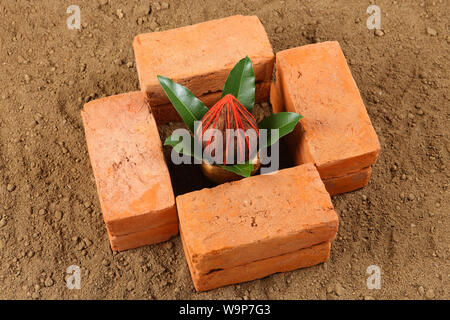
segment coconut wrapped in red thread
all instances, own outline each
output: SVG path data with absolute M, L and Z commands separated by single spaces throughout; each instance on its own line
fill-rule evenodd
M 247 162 L 255 157 L 258 149 L 259 131 L 256 121 L 252 114 L 231 94 L 227 94 L 214 105 L 202 118 L 201 124 L 196 131 L 196 139 L 198 143 L 202 145 L 202 150 L 208 161 L 212 164 L 217 164 L 230 165 Z

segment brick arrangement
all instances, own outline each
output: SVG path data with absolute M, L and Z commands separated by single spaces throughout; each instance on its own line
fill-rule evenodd
M 97 189 L 105 223 L 110 238 L 111 246 L 114 251 L 120 251 L 166 240 L 178 233 L 176 208 L 172 186 L 167 166 L 164 157 L 157 127 L 144 94 L 140 92 L 132 92 L 88 102 L 84 107 L 81 113 L 85 129 L 85 133 L 92 167 L 96 181 Z
M 304 116 L 295 130 L 287 139 L 297 164 L 312 162 L 316 165 L 329 192 L 335 194 L 351 191 L 367 185 L 371 172 L 371 167 L 376 161 L 380 149 L 380 145 L 357 87 L 338 42 L 332 41 L 285 50 L 276 54 L 276 82 L 271 88 L 271 102 L 276 113 L 285 110 L 299 113 Z
M 141 90 L 91 101 L 81 111 L 90 158 L 102 211 L 112 250 L 119 251 L 165 241 L 177 234 L 179 229 L 187 262 L 196 290 L 201 291 L 264 277 L 274 273 L 288 271 L 321 263 L 329 259 L 331 244 L 338 230 L 338 218 L 330 199 L 332 195 L 357 189 L 367 184 L 380 149 L 380 145 L 338 42 L 326 42 L 278 52 L 276 56 L 276 83 L 271 83 L 274 55 L 266 33 L 257 17 L 234 16 L 172 30 L 140 35 L 133 42 Z M 256 78 L 256 101 L 271 101 L 274 112 L 293 111 L 305 116 L 286 140 L 297 165 L 270 175 L 260 175 L 179 196 L 175 199 L 156 124 L 179 119 L 155 77 L 160 73 L 187 87 L 207 105 L 213 105 L 220 97 L 222 87 L 231 68 L 246 55 L 253 60 Z
M 329 254 L 329 242 L 335 238 L 338 226 L 338 217 L 333 208 L 330 197 L 314 165 L 311 163 L 279 171 L 275 174 L 255 176 L 238 181 L 220 185 L 214 188 L 201 190 L 178 196 L 176 200 L 184 248 L 196 289 L 201 291 L 232 283 L 247 281 L 276 272 L 282 271 L 277 268 L 265 270 L 265 265 L 273 260 L 288 269 L 292 269 L 325 261 Z M 308 256 L 307 262 L 298 258 L 302 256 Z M 246 270 L 247 266 L 255 272 L 249 274 Z M 319 257 L 314 255 L 315 251 L 320 252 Z
M 220 97 L 223 86 L 230 71 L 238 61 L 248 55 L 252 61 L 255 73 L 256 89 L 255 101 L 259 102 L 268 101 L 275 56 L 266 32 L 259 19 L 255 16 L 245 16 L 237 15 L 230 17 L 209 21 L 180 28 L 159 32 L 143 34 L 136 36 L 133 43 L 141 90 L 147 94 L 156 119 L 158 123 L 180 120 L 178 116 L 158 82 L 157 75 L 169 77 L 174 81 L 187 87 L 201 100 L 208 106 L 212 106 Z

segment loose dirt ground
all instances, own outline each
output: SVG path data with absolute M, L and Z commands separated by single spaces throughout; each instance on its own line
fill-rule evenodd
M 95 0 L 33 1 L 0 1 L 0 298 L 51 299 L 101 299 L 105 298 L 170 299 L 226 298 L 243 299 L 449 299 L 450 293 L 449 140 L 449 69 L 448 1 L 376 1 L 382 12 L 382 33 L 376 35 L 366 27 L 368 1 L 172 1 L 168 2 Z M 100 97 L 139 89 L 131 44 L 134 36 L 140 33 L 173 28 L 235 14 L 257 15 L 265 26 L 275 51 L 319 41 L 338 40 L 341 44 L 381 142 L 382 151 L 369 186 L 361 190 L 335 197 L 333 201 L 340 218 L 340 229 L 328 262 L 319 266 L 271 276 L 264 279 L 198 294 L 194 290 L 178 236 L 166 243 L 115 254 L 111 252 L 102 218 L 86 147 L 80 112 L 84 102 Z M 70 290 L 65 287 L 66 267 L 77 264 L 82 269 L 81 290 Z M 81 6 L 81 31 L 68 30 L 66 8 L 73 4 Z M 382 269 L 381 290 L 368 290 L 366 268 L 375 264 Z M 177 193 L 189 189 L 189 184 L 180 182 Z M 270 105 L 259 109 L 259 115 L 270 112 Z M 167 126 L 160 131 L 164 135 L 169 131 Z

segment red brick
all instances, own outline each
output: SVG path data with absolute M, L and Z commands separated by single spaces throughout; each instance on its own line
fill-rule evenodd
M 271 81 L 274 61 L 273 50 L 263 26 L 256 16 L 245 16 L 237 15 L 229 17 L 165 31 L 142 34 L 135 37 L 133 44 L 141 89 L 148 95 L 152 108 L 169 103 L 168 99 L 158 82 L 157 75 L 163 75 L 187 87 L 198 97 L 210 93 L 221 92 L 229 72 L 239 60 L 248 55 L 253 62 L 256 83 Z M 266 91 L 268 96 L 269 87 L 264 87 Z
M 149 112 L 149 107 L 144 94 L 140 92 L 133 92 L 105 98 L 86 103 L 81 113 L 83 120 L 91 164 L 95 178 L 104 220 L 111 235 L 117 236 L 129 234 L 177 222 L 175 203 L 170 177 L 163 155 L 161 142 L 153 115 Z
M 180 227 L 184 235 L 185 244 L 190 255 L 193 269 L 199 273 L 206 273 L 216 269 L 225 269 L 307 248 L 319 243 L 334 240 L 338 226 L 338 218 L 327 192 L 314 165 L 308 164 L 278 171 L 276 174 L 255 176 L 234 182 L 223 184 L 211 189 L 205 189 L 178 196 L 176 200 L 179 215 Z
M 134 233 L 120 236 L 113 236 L 108 232 L 111 247 L 113 251 L 122 251 L 136 248 L 147 245 L 159 243 L 168 240 L 174 236 L 178 233 L 178 223 L 172 223 L 165 225 Z
M 276 88 L 275 83 L 271 83 L 270 92 L 270 102 L 272 106 L 272 109 L 273 113 L 277 113 L 285 111 L 284 107 L 284 103 L 281 97 L 280 98 L 279 90 Z
M 277 105 L 275 109 L 297 112 L 305 116 L 288 139 L 292 145 L 297 164 L 313 162 L 317 167 L 323 179 L 334 178 L 358 171 L 375 163 L 380 149 L 380 145 L 357 87 L 338 42 L 333 41 L 309 45 L 278 52 L 276 56 L 277 71 L 276 78 L 276 83 L 272 91 L 277 90 L 271 102 Z M 283 101 L 284 106 L 280 106 L 280 100 Z
M 225 269 L 215 270 L 206 274 L 198 273 L 192 265 L 190 259 L 190 255 L 186 250 L 185 246 L 182 232 L 180 235 L 183 242 L 183 246 L 193 282 L 196 290 L 201 291 L 211 290 L 219 287 L 253 280 L 263 278 L 269 275 L 280 272 L 285 272 L 312 266 L 327 261 L 329 258 L 331 242 L 326 242 L 307 248 L 302 249 L 292 252 L 272 257 Z
M 323 180 L 325 186 L 327 190 L 331 196 L 351 191 L 356 190 L 360 188 L 365 187 L 369 182 L 372 170 L 371 167 L 368 167 L 356 172 L 347 174 L 343 176 L 332 178 L 328 178 Z

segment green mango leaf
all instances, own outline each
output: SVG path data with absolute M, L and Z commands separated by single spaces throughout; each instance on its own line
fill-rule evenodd
M 303 116 L 299 114 L 291 112 L 279 112 L 271 115 L 263 119 L 258 125 L 258 129 L 267 129 L 267 143 L 264 145 L 260 145 L 260 149 L 270 146 L 286 135 L 293 131 L 299 120 L 303 118 Z M 278 129 L 279 133 L 278 137 L 271 134 L 271 129 Z
M 238 62 L 230 72 L 228 76 L 222 92 L 222 97 L 228 94 L 232 94 L 249 112 L 252 112 L 254 106 L 255 100 L 255 76 L 252 64 L 252 62 L 248 56 Z
M 253 164 L 249 163 L 243 163 L 245 164 L 225 165 L 220 165 L 221 168 L 228 171 L 235 173 L 238 175 L 245 177 L 250 177 L 251 173 L 253 170 Z
M 169 99 L 184 122 L 193 133 L 194 127 L 194 121 L 200 121 L 208 109 L 199 99 L 195 97 L 191 91 L 185 87 L 172 81 L 171 79 L 158 75 L 157 77 L 161 85 Z

